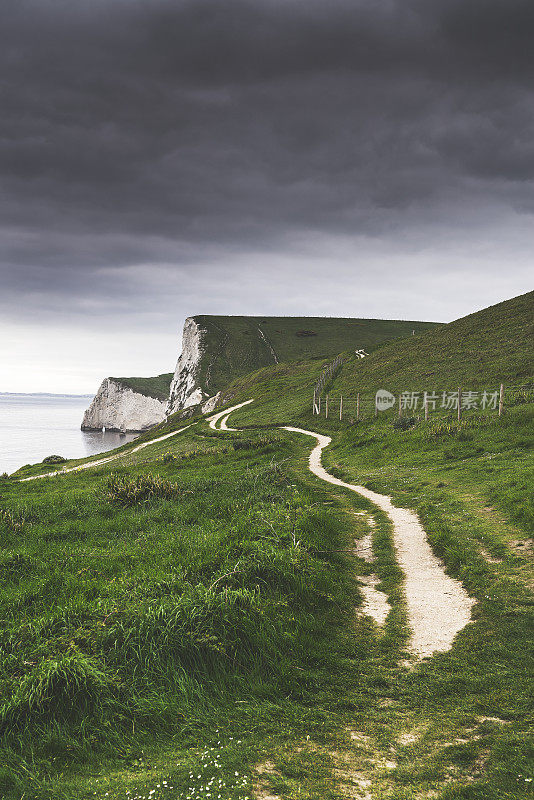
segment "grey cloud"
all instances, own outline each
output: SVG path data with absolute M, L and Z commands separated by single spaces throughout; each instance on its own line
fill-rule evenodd
M 17 0 L 4 0 L 0 33 L 2 111 L 0 153 L 3 295 L 9 305 L 17 291 L 85 298 L 119 290 L 120 283 L 99 280 L 103 268 L 123 269 L 153 263 L 194 270 L 207 261 L 215 266 L 243 253 L 291 252 L 294 240 L 309 230 L 327 237 L 358 235 L 378 236 L 425 225 L 455 226 L 458 206 L 477 219 L 486 207 L 493 225 L 495 207 L 532 209 L 534 106 L 532 102 L 534 11 L 530 0 L 293 0 L 172 0 Z M 135 283 L 122 291 L 143 294 L 143 288 Z

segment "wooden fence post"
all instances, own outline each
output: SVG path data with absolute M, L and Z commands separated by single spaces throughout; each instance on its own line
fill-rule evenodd
M 401 418 L 402 416 L 402 407 L 401 396 L 399 393 L 398 406 L 398 417 Z
M 425 417 L 425 421 L 428 421 L 428 399 L 425 391 L 424 400 L 424 407 Z
M 327 393 L 325 401 L 325 418 L 328 418 L 328 413 L 329 397 Z
M 458 389 L 458 421 L 462 420 L 461 419 L 461 410 L 462 394 L 460 386 Z
M 499 402 L 498 413 L 499 417 L 501 416 L 503 411 L 504 397 L 504 387 L 502 383 L 501 382 L 500 389 Z
M 321 397 L 319 394 L 318 403 L 318 413 L 320 416 L 321 410 Z
M 356 410 L 356 418 L 359 422 L 360 416 L 360 393 L 357 393 Z
M 343 401 L 343 399 L 342 394 L 340 397 L 340 416 L 339 414 L 340 422 L 342 419 Z

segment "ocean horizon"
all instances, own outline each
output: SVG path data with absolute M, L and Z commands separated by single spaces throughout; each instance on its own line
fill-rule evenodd
M 93 395 L 77 395 L 67 394 L 0 392 L 0 474 L 6 472 L 10 474 L 26 464 L 40 463 L 48 455 L 58 455 L 68 458 L 81 458 L 110 450 L 134 440 L 138 434 L 124 434 L 116 432 L 82 431 L 81 426 L 84 411 L 92 400 Z

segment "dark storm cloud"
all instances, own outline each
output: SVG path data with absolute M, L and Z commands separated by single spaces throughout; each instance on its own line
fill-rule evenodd
M 0 143 L 3 297 L 9 302 L 18 293 L 51 293 L 58 297 L 90 296 L 116 289 L 116 282 L 101 280 L 102 270 L 148 264 L 194 265 L 234 253 L 288 250 L 295 235 L 310 230 L 328 235 L 380 234 L 407 225 L 425 224 L 434 214 L 444 222 L 462 205 L 466 218 L 493 204 L 531 212 L 534 169 L 534 52 L 534 7 L 531 0 L 228 0 L 90 0 L 3 0 L 0 39 L 2 113 Z

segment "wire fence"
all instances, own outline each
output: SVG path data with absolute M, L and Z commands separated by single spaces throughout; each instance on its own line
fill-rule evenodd
M 343 360 L 341 355 L 338 355 L 334 360 L 324 368 L 314 388 L 314 405 L 317 399 L 320 411 L 321 396 L 327 383 L 333 379 L 339 372 L 343 364 Z
M 506 386 L 501 382 L 497 388 L 479 390 L 472 390 L 459 387 L 453 391 L 442 390 L 434 391 L 379 390 L 375 393 L 359 392 L 336 396 L 318 393 L 319 381 L 314 390 L 312 402 L 312 411 L 313 415 L 357 421 L 366 417 L 389 411 L 401 418 L 418 414 L 428 420 L 432 414 L 439 411 L 453 413 L 460 421 L 466 412 L 495 412 L 501 417 L 505 408 L 534 401 L 534 382 Z

